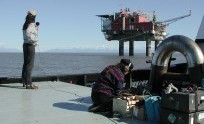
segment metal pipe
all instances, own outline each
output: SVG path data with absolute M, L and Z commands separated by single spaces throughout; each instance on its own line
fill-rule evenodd
M 168 80 L 168 77 L 166 79 L 164 75 L 169 76 L 173 76 L 171 74 L 167 74 L 168 68 L 168 64 L 171 57 L 173 53 L 178 52 L 182 54 L 183 54 L 187 61 L 188 65 L 188 76 L 185 75 L 183 78 L 189 77 L 188 81 L 195 84 L 200 85 L 200 82 L 203 76 L 203 67 L 204 59 L 203 54 L 201 50 L 197 44 L 194 41 L 187 37 L 180 35 L 174 35 L 176 36 L 172 36 L 166 39 L 160 44 L 155 53 L 153 57 L 152 63 L 152 67 L 150 75 L 149 84 L 152 85 L 152 92 L 160 94 L 162 89 L 163 82 L 164 80 Z M 174 73 L 173 78 L 178 80 L 181 78 L 181 74 L 179 75 L 175 75 Z
M 203 53 L 202 52 L 198 45 L 192 40 L 190 38 L 180 35 L 176 35 L 168 38 L 161 43 L 157 49 L 157 50 L 154 55 L 152 62 L 153 65 L 160 66 L 168 66 L 168 63 L 170 58 L 172 54 L 176 52 L 181 52 L 179 53 L 183 54 L 187 61 L 189 67 L 194 67 L 195 65 L 202 64 L 204 63 Z
M 122 30 L 125 30 L 126 25 L 125 27 L 126 23 L 125 25 L 126 22 L 125 21 L 125 16 L 123 16 L 122 19 L 123 23 L 122 21 Z

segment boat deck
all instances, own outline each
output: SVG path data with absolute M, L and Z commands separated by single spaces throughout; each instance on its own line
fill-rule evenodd
M 88 112 L 88 107 L 92 104 L 90 96 L 91 92 L 91 88 L 62 82 L 58 81 L 56 82 L 47 81 L 43 82 L 35 83 L 40 88 L 36 90 L 27 90 L 21 86 L 23 85 L 19 83 L 5 84 L 0 84 L 0 100 L 1 98 L 0 107 L 0 123 L 3 124 L 69 124 L 67 123 L 74 124 L 78 124 L 82 123 L 87 124 L 115 124 L 113 123 L 122 124 L 150 124 L 150 122 L 141 121 L 131 118 L 108 118 L 102 115 Z

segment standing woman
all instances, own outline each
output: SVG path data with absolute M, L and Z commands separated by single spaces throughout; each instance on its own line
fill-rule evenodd
M 37 45 L 38 39 L 38 30 L 39 22 L 35 23 L 35 21 L 36 15 L 37 15 L 35 10 L 32 10 L 28 11 L 25 22 L 23 26 L 23 35 L 24 41 L 23 48 L 24 62 L 22 72 L 22 79 L 23 87 L 26 87 L 26 89 L 37 89 L 38 87 L 33 84 L 32 79 L 32 69 L 34 65 L 35 53 L 35 46 Z

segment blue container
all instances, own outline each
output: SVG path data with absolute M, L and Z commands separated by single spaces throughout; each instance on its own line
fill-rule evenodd
M 151 96 L 145 100 L 145 105 L 147 117 L 147 120 L 150 121 L 159 122 L 160 120 L 160 109 L 161 97 L 159 96 Z

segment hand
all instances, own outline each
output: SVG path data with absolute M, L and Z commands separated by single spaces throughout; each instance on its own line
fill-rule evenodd
M 38 22 L 36 22 L 36 25 L 39 26 L 41 24 Z

